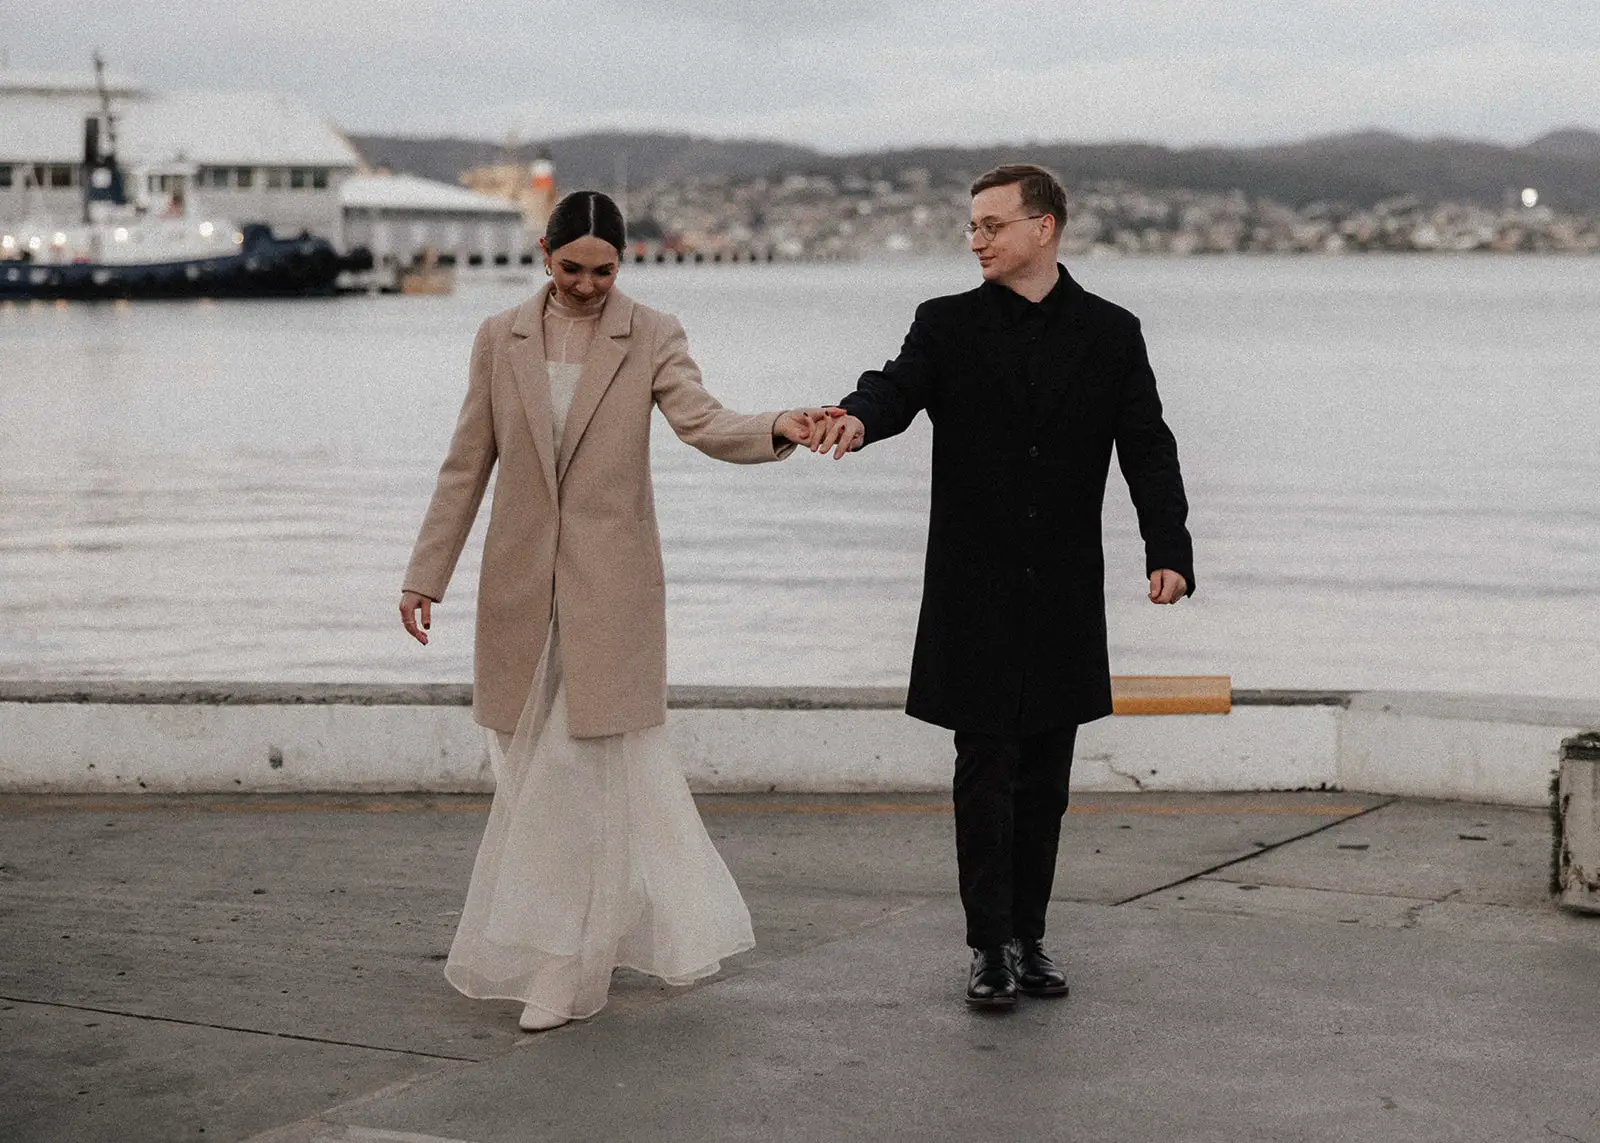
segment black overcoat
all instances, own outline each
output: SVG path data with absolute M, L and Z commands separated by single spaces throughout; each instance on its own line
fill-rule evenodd
M 1175 439 L 1166 425 L 1138 320 L 1129 312 L 1083 290 L 1062 267 L 1057 288 L 1033 318 L 1019 324 L 1019 297 L 996 283 L 920 304 L 898 357 L 863 377 L 841 405 L 865 424 L 865 445 L 902 432 L 922 409 L 933 423 L 932 487 L 923 594 L 906 713 L 955 730 L 1023 735 L 1089 721 L 1112 713 L 1100 517 L 1113 445 L 1132 497 L 1146 550 L 1146 573 L 1163 568 L 1180 572 L 1194 592 L 1193 554 Z

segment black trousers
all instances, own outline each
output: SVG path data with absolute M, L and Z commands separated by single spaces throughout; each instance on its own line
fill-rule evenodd
M 1028 735 L 998 735 L 959 731 L 955 733 L 956 760 L 953 790 L 960 891 L 966 917 L 968 946 L 991 949 L 1015 937 L 1042 939 L 1054 876 L 1062 819 L 1068 804 L 1068 786 L 1077 726 Z

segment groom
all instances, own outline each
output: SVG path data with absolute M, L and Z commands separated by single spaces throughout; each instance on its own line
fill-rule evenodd
M 1020 163 L 991 170 L 973 184 L 968 236 L 984 280 L 977 289 L 920 304 L 898 358 L 862 377 L 809 447 L 836 456 L 902 432 L 922 409 L 934 424 L 930 520 L 923 597 L 906 713 L 955 731 L 954 804 L 960 889 L 973 956 L 966 998 L 974 1006 L 1010 1007 L 1018 994 L 1064 996 L 1069 985 L 1042 945 L 1077 726 L 1112 713 L 1100 517 L 1113 445 L 1138 514 L 1152 604 L 1175 604 L 1195 588 L 1187 507 L 1173 435 L 1165 423 L 1137 318 L 1081 288 L 1056 261 L 1066 199 L 1058 180 L 1044 168 Z

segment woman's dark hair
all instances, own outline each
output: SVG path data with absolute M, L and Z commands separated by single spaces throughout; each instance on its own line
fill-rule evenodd
M 586 190 L 571 193 L 562 198 L 549 216 L 544 236 L 547 249 L 550 253 L 583 236 L 595 236 L 611 244 L 621 253 L 626 245 L 626 225 L 620 209 L 610 197 L 601 192 Z

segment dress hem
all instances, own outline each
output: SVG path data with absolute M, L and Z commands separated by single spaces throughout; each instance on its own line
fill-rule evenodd
M 620 962 L 612 966 L 644 974 L 674 987 L 685 987 L 717 974 L 722 970 L 724 960 L 753 950 L 757 946 L 753 940 L 720 955 L 718 959 L 684 974 L 668 975 L 652 969 L 626 962 Z M 451 970 L 448 966 L 444 972 L 447 982 L 460 994 L 474 1000 L 502 1000 L 530 1004 L 553 1015 L 564 1015 L 538 1002 L 510 992 L 488 991 L 471 991 L 452 978 Z M 569 1019 L 582 1019 L 593 1015 L 605 1008 L 603 1004 L 590 1012 L 581 1014 L 567 1014 Z

